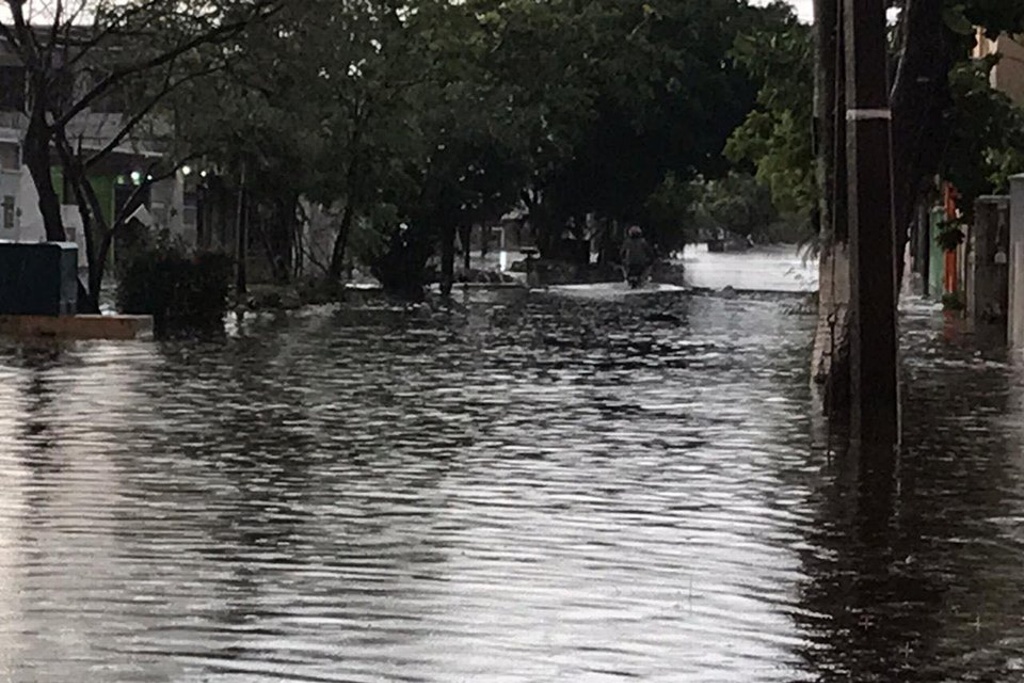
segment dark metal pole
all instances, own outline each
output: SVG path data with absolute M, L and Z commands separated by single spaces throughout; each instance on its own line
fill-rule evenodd
M 897 304 L 891 134 L 891 115 L 887 77 L 885 0 L 845 0 L 845 28 L 847 108 L 847 148 L 851 269 L 851 439 L 874 446 L 898 446 L 900 434 L 897 353 L 896 310 Z

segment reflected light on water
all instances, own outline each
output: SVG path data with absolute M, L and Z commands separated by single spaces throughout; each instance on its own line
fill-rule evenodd
M 828 456 L 806 369 L 813 318 L 789 315 L 789 301 L 694 297 L 676 292 L 635 298 L 471 291 L 448 306 L 389 302 L 248 318 L 224 339 L 143 344 L 84 344 L 43 352 L 7 347 L 0 359 L 0 630 L 0 678 L 18 681 L 556 681 L 640 679 L 650 681 L 1014 680 L 1022 638 L 1021 460 L 1019 423 L 1020 381 L 1004 355 L 946 335 L 929 310 L 911 308 L 904 321 L 908 443 L 889 497 L 879 497 L 847 455 Z

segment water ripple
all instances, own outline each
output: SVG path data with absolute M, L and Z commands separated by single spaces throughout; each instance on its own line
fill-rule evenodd
M 907 372 L 915 438 L 903 465 L 898 505 L 876 529 L 840 458 L 828 459 L 805 367 L 813 320 L 787 315 L 781 302 L 669 296 L 641 301 L 479 293 L 449 309 L 397 306 L 346 308 L 248 320 L 224 340 L 145 344 L 78 344 L 61 348 L 4 348 L 0 359 L 0 587 L 0 677 L 14 681 L 621 681 L 866 681 L 898 669 L 900 680 L 942 680 L 980 671 L 983 680 L 1011 680 L 1022 639 L 1020 558 L 1021 464 L 1010 455 L 1019 440 L 992 430 L 1023 394 L 1006 359 L 952 342 L 924 316 L 909 319 Z

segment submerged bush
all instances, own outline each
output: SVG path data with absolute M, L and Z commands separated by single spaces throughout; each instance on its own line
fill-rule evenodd
M 943 310 L 947 311 L 960 312 L 966 310 L 966 303 L 964 294 L 959 291 L 954 292 L 948 292 L 943 294 L 941 300 Z
M 152 314 L 157 333 L 186 330 L 212 330 L 221 328 L 228 305 L 228 297 L 234 261 L 223 253 L 205 252 L 189 255 L 176 248 L 157 246 L 138 251 L 125 263 L 117 289 L 117 304 L 120 311 L 127 314 Z

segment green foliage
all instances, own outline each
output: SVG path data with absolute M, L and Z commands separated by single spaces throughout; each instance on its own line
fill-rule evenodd
M 789 11 L 777 6 L 761 9 L 726 0 L 699 3 L 678 1 L 644 5 L 606 0 L 589 4 L 583 20 L 593 22 L 595 42 L 588 52 L 598 57 L 597 63 L 580 71 L 590 78 L 593 118 L 585 121 L 571 157 L 535 178 L 535 185 L 543 190 L 557 230 L 567 218 L 591 213 L 622 221 L 633 221 L 643 214 L 652 195 L 663 191 L 661 185 L 670 174 L 683 181 L 700 173 L 714 178 L 728 170 L 730 164 L 721 156 L 726 139 L 753 106 L 758 82 L 737 66 L 729 51 L 738 34 L 775 23 Z
M 965 26 L 984 27 L 986 35 L 993 38 L 1003 33 L 1017 34 L 1024 30 L 1024 4 L 1016 0 L 945 0 L 944 18 L 948 26 L 955 31 L 958 26 L 962 34 Z M 965 36 L 968 41 L 973 41 L 975 35 L 973 30 Z
M 966 235 L 962 224 L 957 221 L 944 221 L 937 225 L 937 232 L 935 238 L 936 244 L 944 251 L 955 251 L 965 239 Z
M 959 205 L 970 215 L 977 197 L 985 194 L 1008 191 L 1009 176 L 1024 169 L 1024 110 L 1017 106 L 1003 93 L 992 88 L 988 73 L 997 61 L 993 58 L 957 63 L 949 74 L 953 101 L 950 117 L 950 137 L 942 159 L 941 175 L 955 186 L 961 195 Z
M 966 309 L 966 304 L 963 292 L 956 291 L 958 292 L 947 292 L 942 295 L 941 300 L 943 310 L 953 312 L 960 312 Z
M 677 251 L 696 240 L 697 234 L 693 220 L 691 207 L 698 196 L 703 196 L 703 188 L 697 183 L 681 181 L 675 173 L 669 172 L 663 181 L 648 198 L 646 204 L 646 217 L 647 235 L 666 252 Z
M 815 159 L 813 145 L 813 92 L 814 72 L 811 29 L 790 16 L 783 25 L 738 36 L 732 52 L 734 58 L 762 85 L 757 97 L 757 106 L 731 135 L 724 153 L 735 163 L 752 165 L 759 180 L 770 188 L 774 203 L 783 212 L 808 214 L 819 197 L 815 182 Z
M 773 203 L 770 190 L 751 175 L 732 172 L 723 178 L 709 181 L 698 180 L 691 185 L 694 198 L 689 210 L 693 229 L 702 233 L 715 234 L 721 231 L 756 240 L 765 240 L 769 226 L 776 222 L 779 216 Z
M 567 221 L 590 215 L 605 223 L 650 221 L 652 237 L 667 244 L 681 243 L 688 235 L 678 224 L 684 200 L 676 195 L 697 173 L 718 177 L 733 165 L 721 155 L 726 139 L 750 111 L 764 75 L 739 66 L 730 51 L 738 35 L 790 24 L 792 12 L 780 4 L 758 9 L 741 0 L 674 0 L 639 5 L 631 0 L 467 0 L 462 3 L 309 0 L 293 3 L 234 42 L 229 67 L 212 83 L 181 88 L 172 108 L 178 134 L 226 175 L 238 178 L 244 160 L 253 197 L 302 196 L 354 217 L 349 231 L 339 237 L 339 245 L 390 282 L 422 279 L 439 237 L 458 225 L 492 221 L 524 200 L 542 250 L 554 243 Z
M 725 154 L 736 164 L 750 163 L 756 170 L 756 177 L 771 188 L 773 200 L 782 213 L 808 217 L 821 195 L 816 185 L 813 140 L 813 99 L 814 67 L 813 42 L 810 27 L 792 21 L 782 29 L 772 28 L 739 36 L 733 51 L 734 58 L 762 84 L 755 109 L 729 139 Z M 940 176 L 952 182 L 961 194 L 960 206 L 970 214 L 975 199 L 982 194 L 1005 191 L 1009 175 L 1024 169 L 1024 112 L 991 86 L 988 75 L 995 62 L 992 58 L 973 60 L 966 59 L 977 35 L 974 26 L 984 26 L 988 36 L 1024 29 L 1024 4 L 1016 0 L 949 0 L 942 11 L 942 17 L 963 57 L 956 61 L 950 73 L 951 101 L 943 127 L 950 132 L 948 141 L 942 142 Z
M 233 268 L 231 257 L 217 253 L 204 252 L 189 256 L 183 248 L 164 239 L 138 250 L 126 263 L 118 283 L 117 298 L 118 309 L 123 313 L 153 315 L 157 332 L 161 334 L 182 330 L 221 330 L 228 305 L 228 296 Z

